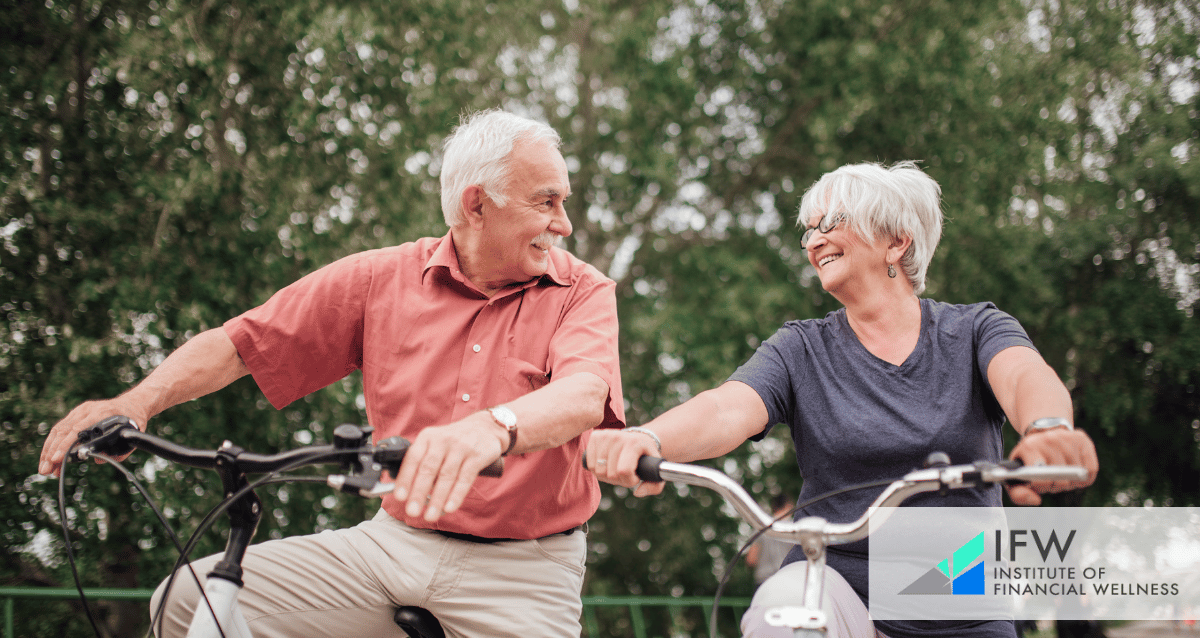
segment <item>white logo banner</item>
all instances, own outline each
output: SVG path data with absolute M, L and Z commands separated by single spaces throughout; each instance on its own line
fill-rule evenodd
M 1126 619 L 1188 620 L 1200 616 L 1200 508 L 1011 508 L 896 508 L 886 516 L 873 516 L 870 532 L 870 612 L 873 618 L 898 620 L 1005 619 L 1119 620 Z

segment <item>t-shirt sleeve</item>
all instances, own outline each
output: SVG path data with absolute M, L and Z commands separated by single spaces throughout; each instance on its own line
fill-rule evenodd
M 975 317 L 975 326 L 976 358 L 982 378 L 987 382 L 988 376 L 987 370 L 991 360 L 1000 352 L 1012 346 L 1022 346 L 1037 350 L 1027 333 L 1015 318 L 997 308 L 993 303 L 981 304 L 980 310 Z
M 614 282 L 605 277 L 583 277 L 575 284 L 576 290 L 565 308 L 550 344 L 549 363 L 555 377 L 562 378 L 581 372 L 589 372 L 597 375 L 608 384 L 608 396 L 606 400 L 604 420 L 599 427 L 625 427 L 624 401 L 619 364 L 617 311 Z
M 748 385 L 758 393 L 768 412 L 768 423 L 764 430 L 750 438 L 755 441 L 763 439 L 773 426 L 778 423 L 791 423 L 796 410 L 796 401 L 793 389 L 793 372 L 788 366 L 789 354 L 794 348 L 795 332 L 785 325 L 766 341 L 762 343 L 749 360 L 737 369 L 727 380 L 738 381 Z
M 226 322 L 224 328 L 261 390 L 274 407 L 280 409 L 295 400 L 330 384 L 362 366 L 364 310 L 372 279 L 370 262 L 358 256 L 351 256 L 329 265 L 278 291 L 264 304 Z

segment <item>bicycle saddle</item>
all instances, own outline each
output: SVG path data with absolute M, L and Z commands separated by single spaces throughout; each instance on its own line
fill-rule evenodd
M 438 620 L 426 609 L 413 606 L 405 606 L 397 609 L 394 615 L 394 622 L 412 638 L 445 638 L 445 633 Z

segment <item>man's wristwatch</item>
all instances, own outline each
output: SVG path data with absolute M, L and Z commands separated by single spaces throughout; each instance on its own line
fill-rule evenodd
M 1060 417 L 1048 417 L 1035 420 L 1027 428 L 1022 435 L 1023 438 L 1035 432 L 1059 428 L 1065 428 L 1068 430 L 1074 430 L 1073 424 L 1067 419 Z
M 493 407 L 488 409 L 494 421 L 508 432 L 509 438 L 509 446 L 503 451 L 501 456 L 507 456 L 515 446 L 517 439 L 517 418 L 515 414 L 512 410 L 504 405 Z

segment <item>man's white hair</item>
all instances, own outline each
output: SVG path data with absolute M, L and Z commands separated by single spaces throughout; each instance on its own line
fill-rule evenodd
M 510 154 L 516 142 L 521 139 L 532 141 L 548 140 L 559 148 L 562 139 L 555 130 L 546 124 L 497 109 L 491 109 L 464 116 L 457 127 L 445 141 L 440 177 L 442 210 L 447 225 L 454 227 L 466 223 L 465 212 L 462 207 L 462 193 L 470 186 L 480 186 L 488 197 L 499 207 L 507 204 L 504 193 L 510 182 Z
M 875 163 L 845 165 L 821 177 L 804 195 L 800 207 L 798 224 L 805 227 L 816 213 L 829 214 L 840 211 L 846 214 L 849 227 L 866 241 L 874 241 L 878 238 L 912 237 L 912 243 L 898 264 L 918 296 L 924 291 L 926 273 L 941 236 L 943 216 L 941 208 L 941 189 L 937 182 L 921 171 L 913 161 L 902 161 L 890 167 Z

